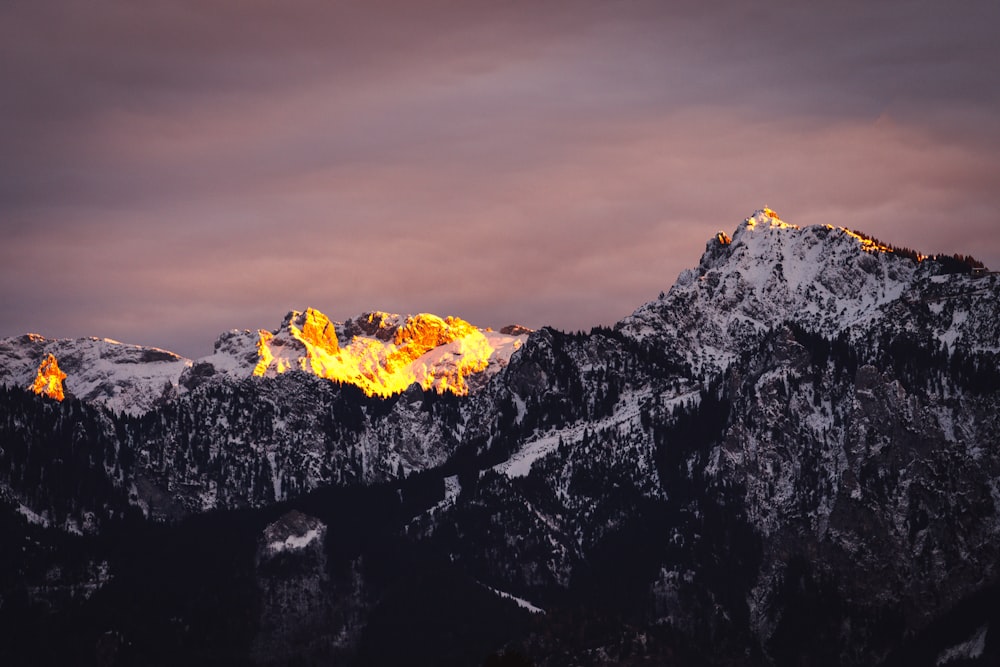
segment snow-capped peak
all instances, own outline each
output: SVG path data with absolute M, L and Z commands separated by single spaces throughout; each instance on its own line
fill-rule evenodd
M 637 337 L 660 337 L 668 339 L 696 367 L 723 367 L 768 330 L 787 321 L 794 321 L 807 328 L 831 336 L 885 319 L 891 306 L 905 299 L 920 299 L 917 295 L 941 267 L 922 261 L 924 256 L 900 254 L 892 248 L 850 229 L 831 225 L 797 226 L 783 221 L 772 209 L 762 208 L 739 224 L 731 238 L 723 231 L 708 241 L 698 267 L 682 272 L 674 286 L 660 299 L 642 306 L 618 325 L 627 333 Z M 943 338 L 952 320 L 940 324 Z M 968 278 L 957 276 L 950 278 L 956 284 Z
M 755 211 L 752 215 L 745 219 L 737 228 L 733 238 L 738 237 L 748 232 L 760 232 L 773 229 L 792 230 L 798 230 L 798 226 L 784 222 L 775 211 L 767 207 Z

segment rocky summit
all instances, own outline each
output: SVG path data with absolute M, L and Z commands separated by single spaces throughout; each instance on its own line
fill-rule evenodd
M 511 326 L 495 333 L 454 318 L 371 313 L 337 324 L 315 310 L 290 313 L 278 329 L 222 334 L 212 355 L 200 360 L 102 339 L 54 341 L 31 334 L 0 343 L 0 664 L 689 665 L 1000 665 L 1000 278 L 970 257 L 927 255 L 855 232 L 847 219 L 801 229 L 765 208 L 709 240 L 703 257 L 665 292 L 614 326 L 576 334 Z

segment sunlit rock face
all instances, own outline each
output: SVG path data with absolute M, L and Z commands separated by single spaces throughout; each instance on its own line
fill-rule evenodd
M 43 395 L 61 402 L 65 396 L 63 382 L 67 377 L 67 374 L 60 369 L 57 360 L 53 354 L 48 354 L 39 366 L 37 374 L 31 388 L 36 394 Z
M 358 386 L 369 396 L 387 397 L 398 394 L 415 384 L 423 389 L 465 395 L 475 391 L 507 364 L 532 331 L 520 326 L 505 327 L 501 332 L 478 328 L 459 318 L 424 314 L 405 316 L 375 311 L 338 323 L 311 307 L 303 312 L 291 311 L 276 330 L 231 330 L 218 337 L 213 354 L 193 360 L 156 348 L 126 344 L 106 338 L 51 339 L 35 334 L 0 339 L 0 385 L 23 387 L 59 400 L 64 396 L 60 371 L 69 375 L 71 393 L 81 400 L 99 403 L 116 411 L 138 415 L 201 386 L 223 380 L 241 380 L 252 376 L 271 377 L 291 371 L 304 372 L 336 382 Z
M 414 383 L 425 389 L 464 395 L 469 393 L 471 376 L 504 366 L 526 337 L 527 330 L 520 330 L 507 334 L 480 329 L 459 318 L 422 314 L 407 317 L 379 312 L 369 313 L 339 325 L 319 311 L 310 308 L 303 312 L 291 311 L 278 331 L 259 331 L 256 344 L 258 359 L 252 373 L 257 376 L 272 376 L 292 370 L 302 370 L 333 381 L 355 385 L 371 396 L 389 396 L 400 393 Z

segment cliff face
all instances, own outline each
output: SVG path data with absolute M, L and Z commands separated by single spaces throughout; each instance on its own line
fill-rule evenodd
M 446 391 L 459 395 L 467 395 L 472 377 L 492 368 L 494 372 L 509 361 L 510 356 L 522 344 L 524 335 L 510 335 L 481 330 L 458 318 L 423 314 L 404 318 L 386 313 L 371 313 L 339 328 L 321 313 L 309 308 L 303 313 L 291 313 L 278 333 L 260 331 L 257 344 L 259 360 L 252 373 L 257 376 L 274 375 L 292 369 L 300 369 L 336 382 L 356 385 L 368 395 L 386 397 L 401 393 L 413 384 L 442 393 Z M 350 331 L 360 332 L 347 337 Z
M 406 637 L 430 663 L 476 664 L 505 647 L 539 664 L 944 664 L 953 659 L 986 666 L 1000 655 L 990 630 L 1000 621 L 1000 362 L 1000 285 L 995 277 L 950 272 L 955 265 L 902 252 L 840 227 L 795 228 L 765 209 L 709 242 L 700 263 L 661 298 L 643 306 L 617 326 L 584 334 L 508 329 L 509 348 L 460 321 L 375 314 L 337 325 L 314 311 L 291 314 L 275 333 L 227 333 L 213 356 L 187 367 L 175 391 L 166 391 L 141 415 L 116 414 L 73 390 L 73 360 L 66 366 L 68 397 L 60 402 L 11 388 L 0 394 L 0 489 L 20 530 L 39 531 L 23 552 L 59 567 L 55 533 L 85 532 L 98 544 L 129 521 L 163 528 L 164 541 L 202 521 L 235 526 L 254 548 L 211 542 L 236 563 L 252 560 L 252 591 L 241 574 L 225 581 L 256 600 L 225 656 L 273 664 L 291 659 L 389 664 L 401 655 L 386 637 Z M 374 356 L 365 381 L 388 387 L 379 373 L 413 373 L 419 361 L 439 380 L 462 365 L 450 355 L 481 335 L 495 350 L 484 371 L 463 378 L 472 392 L 450 391 L 459 381 L 416 383 L 385 398 L 357 383 L 331 383 L 324 374 L 362 347 Z M 62 572 L 87 572 L 87 563 L 108 563 L 94 610 L 116 590 L 151 585 L 133 577 L 135 563 L 111 546 L 96 546 Z M 45 581 L 27 556 L 11 551 L 13 575 L 0 595 Z M 100 618 L 121 632 L 110 612 Z
M 36 377 L 31 386 L 32 391 L 37 394 L 46 396 L 61 402 L 65 397 L 63 382 L 67 376 L 59 367 L 56 359 L 54 355 L 50 354 L 40 363 Z

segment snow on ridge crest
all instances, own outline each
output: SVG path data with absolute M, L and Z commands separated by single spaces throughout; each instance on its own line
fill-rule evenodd
M 803 227 L 783 221 L 773 209 L 765 207 L 756 211 L 738 226 L 731 240 L 724 232 L 720 232 L 715 239 L 709 241 L 709 249 L 715 240 L 726 246 L 733 242 L 749 243 L 751 237 L 762 232 L 770 232 L 774 230 L 829 237 L 831 243 L 848 243 L 851 247 L 858 248 L 869 253 L 894 253 L 893 249 L 865 235 L 847 228 L 828 224 Z M 920 255 L 921 260 L 925 257 Z
M 121 343 L 107 338 L 48 339 L 35 333 L 0 339 L 0 384 L 35 388 L 58 400 L 67 395 L 136 415 L 217 377 L 244 378 L 254 375 L 270 376 L 294 370 L 357 385 L 370 395 L 387 396 L 404 391 L 414 382 L 427 389 L 464 395 L 478 388 L 508 363 L 512 355 L 520 348 L 530 331 L 521 327 L 510 327 L 498 332 L 473 326 L 460 318 L 421 314 L 403 317 L 374 310 L 340 324 L 314 308 L 289 312 L 276 330 L 232 330 L 219 335 L 212 354 L 193 360 L 159 348 Z
M 756 210 L 753 214 L 744 220 L 738 227 L 736 231 L 739 233 L 745 230 L 772 229 L 800 229 L 797 225 L 790 224 L 783 221 L 775 211 L 765 206 L 764 208 Z
M 879 319 L 884 309 L 914 287 L 919 276 L 925 274 L 918 263 L 894 254 L 891 249 L 844 228 L 821 224 L 802 228 L 782 220 L 774 210 L 764 207 L 741 222 L 730 239 L 723 231 L 708 241 L 698 266 L 681 273 L 675 285 L 662 297 L 641 307 L 617 325 L 625 332 L 637 337 L 660 337 L 683 353 L 696 369 L 707 365 L 721 369 L 768 330 L 787 321 L 795 321 L 806 328 L 833 337 L 850 327 Z
M 121 343 L 105 338 L 49 339 L 36 333 L 0 339 L 0 384 L 33 388 L 56 400 L 70 394 L 81 400 L 103 404 L 114 410 L 140 414 L 176 390 L 177 379 L 191 366 L 191 361 L 171 352 L 157 348 Z

